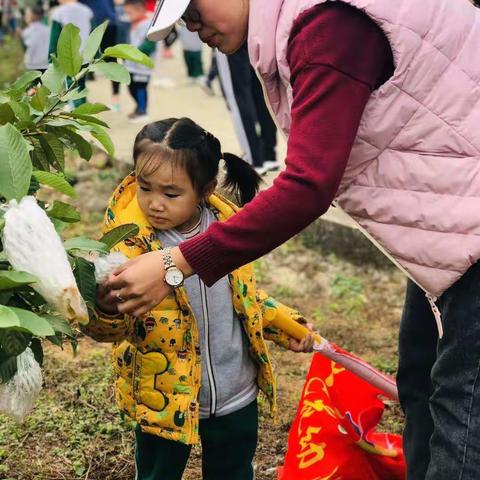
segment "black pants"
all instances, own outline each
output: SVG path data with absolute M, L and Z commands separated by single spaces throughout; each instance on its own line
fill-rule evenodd
M 246 44 L 235 53 L 228 56 L 228 61 L 231 73 L 234 94 L 251 151 L 253 164 L 255 166 L 262 166 L 264 161 L 268 160 L 272 161 L 276 159 L 276 127 L 267 108 L 261 85 L 255 72 L 250 63 L 247 46 Z M 257 132 L 257 123 L 260 128 L 260 136 Z
M 228 415 L 201 420 L 199 430 L 202 446 L 202 474 L 203 480 L 253 480 L 254 474 L 252 463 L 257 444 L 258 416 L 257 402 L 255 401 L 238 411 Z M 143 433 L 138 426 L 136 433 L 136 456 L 137 480 L 181 480 L 185 468 L 190 454 L 191 446 Z
M 406 416 L 404 435 L 404 449 L 407 461 L 407 480 L 480 480 L 480 264 L 475 264 L 461 278 L 440 297 L 438 304 L 442 314 L 443 338 L 439 339 L 434 317 L 422 290 L 412 283 L 408 283 L 406 299 L 400 332 L 399 351 L 400 356 L 397 380 L 401 404 Z

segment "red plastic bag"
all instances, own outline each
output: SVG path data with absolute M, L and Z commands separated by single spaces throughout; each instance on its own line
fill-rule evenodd
M 278 480 L 404 480 L 406 471 L 401 436 L 392 434 L 375 432 L 385 407 L 380 397 L 382 392 L 327 358 L 317 353 L 313 357 L 296 416 L 289 434 L 288 446 L 284 466 L 279 468 Z

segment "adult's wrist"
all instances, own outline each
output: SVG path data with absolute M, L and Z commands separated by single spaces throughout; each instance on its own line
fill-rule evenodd
M 179 247 L 175 247 L 170 250 L 171 257 L 173 261 L 176 266 L 183 274 L 185 278 L 189 277 L 195 273 L 193 269 L 183 255 Z

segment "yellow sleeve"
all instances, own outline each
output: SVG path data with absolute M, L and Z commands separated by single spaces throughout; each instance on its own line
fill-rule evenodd
M 277 344 L 287 349 L 289 348 L 289 342 L 291 337 L 284 332 L 281 328 L 275 325 L 281 324 L 296 323 L 307 323 L 303 317 L 299 312 L 284 305 L 268 295 L 267 293 L 262 290 L 256 290 L 257 300 L 261 306 L 262 312 L 264 338 L 273 341 Z
M 93 319 L 91 318 L 89 324 L 82 328 L 83 333 L 99 342 L 106 342 L 110 343 L 119 342 L 130 337 L 133 333 L 134 326 L 131 317 L 122 314 L 116 315 L 108 315 L 95 308 Z M 112 248 L 110 252 L 120 252 L 128 258 L 131 259 L 143 253 L 142 249 L 133 243 L 127 240 L 119 243 Z M 108 209 L 105 215 L 105 220 L 102 232 L 104 234 L 111 230 L 108 219 L 110 209 Z
M 82 332 L 88 336 L 99 342 L 113 343 L 122 341 L 132 336 L 134 327 L 130 317 L 122 314 L 116 315 L 108 315 L 96 309 L 94 312 L 94 316 L 86 326 L 82 327 Z

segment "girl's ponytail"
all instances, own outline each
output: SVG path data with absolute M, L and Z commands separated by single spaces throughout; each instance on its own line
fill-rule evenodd
M 226 176 L 222 186 L 228 191 L 236 196 L 239 199 L 241 207 L 253 199 L 258 191 L 261 180 L 261 178 L 250 164 L 249 164 L 236 155 L 228 153 L 223 153 L 222 156 L 226 165 Z

